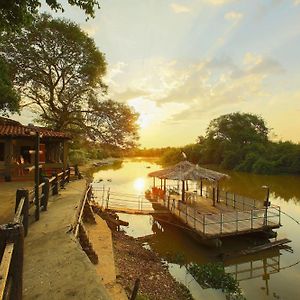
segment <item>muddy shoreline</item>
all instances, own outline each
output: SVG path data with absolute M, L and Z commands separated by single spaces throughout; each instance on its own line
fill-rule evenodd
M 140 279 L 139 298 L 136 299 L 163 300 L 188 300 L 193 299 L 188 289 L 173 278 L 169 272 L 167 266 L 164 265 L 158 255 L 152 251 L 144 248 L 142 242 L 125 234 L 123 231 L 112 231 L 113 247 L 114 248 L 115 262 L 118 272 L 117 280 L 124 288 L 129 298 L 130 298 L 135 281 L 138 277 Z

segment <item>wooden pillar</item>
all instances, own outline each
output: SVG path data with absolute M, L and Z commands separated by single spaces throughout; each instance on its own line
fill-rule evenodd
M 219 182 L 217 182 L 216 195 L 217 202 L 219 202 Z
M 153 177 L 153 187 L 155 187 L 155 177 Z
M 4 151 L 5 159 L 5 181 L 11 181 L 12 177 L 12 170 L 13 164 L 12 166 L 13 156 L 13 149 L 12 138 L 10 137 L 8 137 L 5 142 L 5 147 Z
M 182 202 L 185 202 L 185 182 L 186 181 L 182 180 Z
M 163 179 L 160 179 L 160 186 L 161 190 L 163 186 L 163 183 L 162 185 Z
M 164 179 L 164 193 L 166 193 L 166 179 Z
M 40 139 L 40 135 L 38 131 L 36 131 L 35 140 L 35 153 L 34 151 L 35 157 L 35 196 L 34 200 L 35 208 L 35 220 L 37 221 L 39 220 L 40 212 L 40 207 L 39 190 L 40 178 L 39 159 L 39 153 Z

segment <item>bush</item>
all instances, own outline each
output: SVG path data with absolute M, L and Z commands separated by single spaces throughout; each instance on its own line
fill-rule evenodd
M 76 164 L 81 165 L 86 163 L 88 158 L 87 155 L 88 154 L 84 151 L 79 149 L 71 149 L 69 152 L 69 159 L 71 164 Z

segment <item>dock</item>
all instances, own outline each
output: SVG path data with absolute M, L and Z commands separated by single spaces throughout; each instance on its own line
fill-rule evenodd
M 279 207 L 275 205 L 272 205 L 266 209 L 265 206 L 261 208 L 249 203 L 237 203 L 238 200 L 232 201 L 226 201 L 221 196 L 214 207 L 210 199 L 202 196 L 195 195 L 191 202 L 183 203 L 177 195 L 169 195 L 163 199 L 155 197 L 154 201 L 166 208 L 183 223 L 204 239 L 209 239 L 220 238 L 228 236 L 239 235 L 255 232 L 272 230 L 281 226 L 280 219 L 281 212 Z M 244 209 L 240 208 L 244 205 Z

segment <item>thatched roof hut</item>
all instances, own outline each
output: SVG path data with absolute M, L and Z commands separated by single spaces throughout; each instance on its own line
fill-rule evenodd
M 211 181 L 218 181 L 224 178 L 229 178 L 228 174 L 225 174 L 208 169 L 199 166 L 191 163 L 188 161 L 181 161 L 175 165 L 167 168 L 149 173 L 148 176 L 152 177 L 156 177 L 161 179 L 180 180 L 184 180 L 199 181 L 205 179 Z
M 207 169 L 191 163 L 188 161 L 181 161 L 175 165 L 167 168 L 149 173 L 148 176 L 153 177 L 159 178 L 162 180 L 177 180 L 182 181 L 182 201 L 186 200 L 185 199 L 185 181 L 189 180 L 194 181 L 201 181 L 201 196 L 202 194 L 202 180 L 207 180 L 211 182 L 216 182 L 218 186 L 219 181 L 224 178 L 228 178 L 230 177 L 226 174 Z M 218 198 L 218 193 L 217 196 Z

